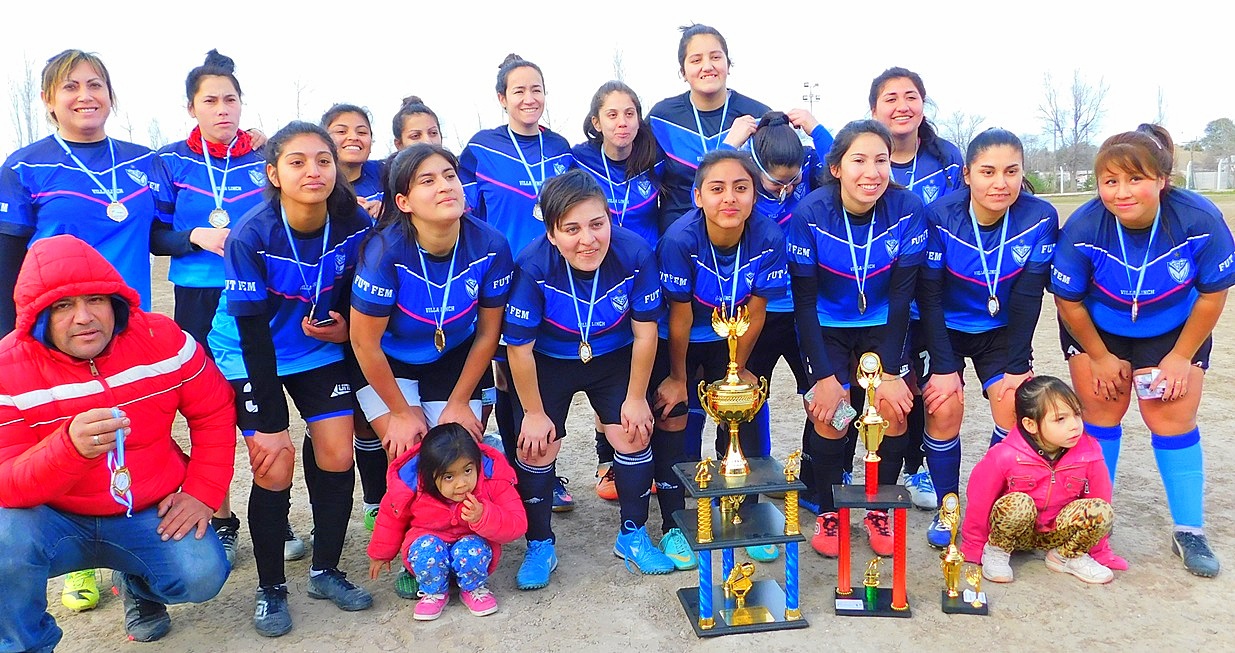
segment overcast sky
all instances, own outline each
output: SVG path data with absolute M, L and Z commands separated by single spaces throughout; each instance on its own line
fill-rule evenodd
M 695 21 L 716 26 L 727 38 L 733 63 L 729 87 L 781 110 L 805 105 L 803 82 L 819 83 L 815 115 L 834 132 L 847 121 L 868 115 L 867 96 L 871 79 L 887 67 L 901 65 L 921 73 L 939 119 L 958 109 L 1024 135 L 1043 132 L 1037 109 L 1043 99 L 1043 75 L 1050 72 L 1063 92 L 1076 68 L 1089 80 L 1109 85 L 1100 138 L 1156 117 L 1159 87 L 1166 101 L 1165 122 L 1178 142 L 1199 136 L 1209 120 L 1235 116 L 1231 13 L 1216 2 L 1126 3 L 1064 1 L 884 3 L 862 2 L 549 2 L 366 2 L 270 1 L 223 4 L 97 1 L 7 4 L 0 46 L 0 80 L 19 78 L 26 58 L 39 70 L 48 57 L 70 46 L 98 53 L 111 71 L 119 102 L 107 125 L 110 136 L 149 142 L 148 124 L 155 118 L 169 141 L 184 139 L 193 124 L 185 111 L 184 78 L 212 47 L 235 59 L 245 101 L 242 124 L 272 132 L 296 116 L 296 88 L 300 85 L 300 118 L 316 120 L 331 103 L 345 101 L 368 107 L 375 117 L 375 158 L 391 150 L 390 120 L 404 95 L 418 94 L 440 114 L 447 147 L 456 147 L 478 129 L 505 122 L 494 93 L 496 66 L 513 51 L 543 67 L 549 98 L 545 122 L 573 143 L 582 141 L 581 123 L 593 91 L 615 75 L 614 53 L 620 53 L 625 81 L 640 94 L 646 112 L 659 99 L 688 90 L 676 72 L 677 26 Z M 0 128 L 0 153 L 12 151 L 15 141 L 9 101 Z

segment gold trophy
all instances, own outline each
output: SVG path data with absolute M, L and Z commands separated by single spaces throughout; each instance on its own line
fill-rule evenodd
M 751 471 L 741 449 L 738 433 L 740 423 L 750 421 L 766 401 L 768 393 L 767 379 L 760 378 L 758 386 L 739 378 L 736 359 L 738 338 L 747 332 L 750 322 L 746 307 L 737 307 L 733 317 L 727 319 L 720 308 L 714 310 L 712 320 L 713 330 L 728 341 L 729 361 L 725 379 L 709 383 L 701 381 L 698 390 L 698 397 L 707 414 L 718 423 L 727 423 L 729 430 L 729 447 L 720 466 L 720 473 L 727 477 L 744 477 Z
M 982 573 L 981 568 L 977 565 L 971 564 L 966 566 L 965 571 L 966 581 L 973 586 L 974 597 L 971 603 L 972 607 L 976 609 L 982 609 L 985 605 L 981 589 Z
M 959 499 L 956 493 L 949 493 L 942 500 L 939 515 L 940 522 L 951 530 L 950 542 L 940 556 L 942 573 L 944 577 L 946 598 L 955 599 L 960 596 L 959 588 L 964 557 L 956 545 L 957 532 L 959 525 Z
M 883 365 L 879 356 L 871 351 L 860 356 L 858 368 L 858 385 L 867 392 L 865 407 L 857 425 L 860 437 L 867 452 L 864 458 L 865 468 L 865 485 L 867 496 L 872 497 L 878 492 L 878 466 L 881 459 L 877 453 L 890 422 L 879 414 L 875 397 L 876 390 L 882 382 Z
M 753 575 L 755 571 L 754 563 L 742 562 L 734 566 L 723 585 L 723 591 L 726 599 L 734 598 L 736 604 L 734 608 L 722 610 L 722 617 L 729 626 L 746 625 L 757 623 L 772 623 L 774 619 L 768 609 L 763 606 L 746 607 L 746 596 L 754 586 Z
M 878 603 L 878 592 L 880 580 L 880 565 L 882 561 L 881 557 L 877 556 L 869 561 L 865 571 L 863 583 L 865 590 L 864 600 L 866 605 L 866 610 L 875 610 Z

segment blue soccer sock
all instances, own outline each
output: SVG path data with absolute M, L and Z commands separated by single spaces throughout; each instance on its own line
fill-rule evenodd
M 1001 442 L 1006 438 L 1009 433 L 1009 431 L 1000 427 L 996 424 L 993 428 L 989 447 L 992 447 Z
M 640 451 L 628 454 L 614 452 L 613 469 L 618 498 L 622 532 L 628 532 L 627 523 L 632 522 L 635 528 L 644 526 L 648 520 L 650 487 L 654 477 L 654 467 L 652 450 L 650 446 Z
M 1204 482 L 1203 461 L 1199 430 L 1195 428 L 1184 434 L 1173 436 L 1152 435 L 1152 446 L 1159 471 L 1163 481 L 1169 509 L 1176 526 L 1197 529 L 1203 528 L 1203 494 Z
M 528 522 L 527 537 L 528 541 L 554 540 L 550 522 L 551 516 L 553 486 L 556 479 L 555 470 L 555 463 L 539 467 L 530 465 L 521 460 L 517 460 L 515 467 L 518 482 L 517 487 L 523 502 Z
M 1112 484 L 1114 483 L 1122 439 L 1122 425 L 1118 424 L 1114 426 L 1100 426 L 1084 423 L 1085 431 L 1097 440 L 1102 450 Z
M 961 456 L 961 444 L 959 436 L 948 440 L 940 440 L 925 432 L 923 439 L 923 446 L 925 457 L 935 489 L 937 498 L 940 500 L 949 493 L 958 493 Z

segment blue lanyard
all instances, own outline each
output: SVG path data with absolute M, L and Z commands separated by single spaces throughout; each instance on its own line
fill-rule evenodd
M 134 503 L 131 488 L 132 483 L 130 473 L 125 464 L 125 438 L 124 427 L 117 429 L 115 436 L 115 449 L 108 452 L 107 465 L 111 475 L 111 482 L 110 493 L 114 501 L 126 509 L 126 517 L 131 517 Z M 112 408 L 112 416 L 118 420 L 122 415 L 118 408 Z
M 116 176 L 116 163 L 114 147 L 114 141 L 107 136 L 107 140 L 112 162 L 111 171 L 111 189 L 107 188 L 100 180 L 72 151 L 68 145 L 59 134 L 52 134 L 64 151 L 74 162 L 80 171 L 87 175 L 105 195 L 111 203 L 117 203 L 121 191 L 117 185 Z
M 732 276 L 732 287 L 731 306 L 725 307 L 725 298 L 721 284 L 721 272 L 718 259 L 714 245 L 709 241 L 709 246 L 712 254 L 718 286 L 721 291 L 721 307 L 725 318 L 729 319 L 736 316 L 738 281 L 739 272 L 741 264 L 741 241 L 739 240 L 735 254 Z
M 202 144 L 203 155 L 211 186 L 212 194 L 216 210 L 221 209 L 226 192 L 226 180 L 230 167 L 231 147 L 235 142 L 235 136 L 228 146 L 225 162 L 220 184 L 216 187 L 211 159 L 209 152 L 208 144 L 203 135 Z
M 538 182 L 532 171 L 532 167 L 528 162 L 518 143 L 512 130 L 507 126 L 508 135 L 516 153 L 523 165 L 530 181 L 533 187 L 534 195 L 538 196 L 540 187 L 545 182 L 545 157 L 543 139 L 543 132 L 537 127 L 540 151 L 540 177 Z
M 1123 263 L 1129 284 L 1129 289 L 1133 291 L 1133 296 L 1131 310 L 1131 321 L 1135 322 L 1138 316 L 1138 302 L 1150 257 L 1152 253 L 1152 246 L 1160 223 L 1161 205 L 1159 205 L 1154 218 L 1145 252 L 1136 283 L 1133 286 L 1122 226 L 1116 218 L 1115 223 L 1116 229 L 1123 259 Z
M 705 137 L 698 109 L 694 105 L 688 98 L 690 104 L 693 112 L 702 148 L 702 154 L 705 155 L 710 151 L 708 145 L 708 137 Z M 724 104 L 718 131 L 715 137 L 721 134 L 726 130 L 724 125 L 726 118 L 732 91 L 726 91 L 726 98 Z
M 450 291 L 454 275 L 455 265 L 459 244 L 457 240 L 452 252 L 447 274 L 445 279 L 443 296 L 440 309 L 434 319 L 438 333 L 442 333 L 443 329 Z M 416 247 L 423 270 L 427 294 L 432 302 L 432 288 L 423 249 L 417 243 Z M 461 229 L 459 241 L 462 235 Z M 442 344 L 444 349 L 444 340 Z
M 599 266 L 594 274 L 590 300 L 589 301 L 586 324 L 578 307 L 579 301 L 574 290 L 576 284 L 570 264 L 566 261 L 566 267 L 571 287 L 570 289 L 572 301 L 580 331 L 581 343 L 585 345 L 588 344 L 592 323 L 600 272 Z M 588 358 L 590 359 L 590 348 Z
M 872 214 L 868 235 L 865 258 L 862 268 L 858 269 L 856 249 L 849 217 L 846 209 L 842 205 L 843 220 L 846 232 L 854 273 L 859 295 L 859 301 L 858 305 L 859 313 L 864 313 L 867 306 L 865 291 L 866 280 L 869 273 L 869 264 L 875 225 L 875 218 Z
M 1010 209 L 1005 213 L 999 243 L 998 255 L 993 277 L 988 267 L 981 234 L 972 202 L 969 207 L 969 213 L 975 237 L 975 242 L 978 252 L 982 268 L 984 282 L 988 290 L 988 310 L 993 318 L 998 313 L 999 309 L 997 294 L 997 287 L 1002 268 L 1007 233 L 1010 220 Z
M 325 227 L 322 239 L 322 252 L 316 265 L 317 269 L 317 275 L 316 286 L 311 288 L 302 270 L 303 265 L 298 254 L 295 240 L 292 233 L 285 209 L 281 204 L 280 209 L 281 217 L 292 255 L 297 265 L 297 269 L 303 284 L 300 290 L 310 289 L 313 295 L 310 311 L 311 316 L 315 318 L 315 312 L 321 291 L 323 268 L 323 260 L 328 250 L 331 220 L 328 213 L 326 217 Z
M 616 203 L 617 199 L 615 186 L 612 180 L 610 170 L 607 161 L 608 160 L 602 145 L 600 153 L 605 172 L 606 180 L 609 186 L 611 195 L 610 201 Z M 625 186 L 625 194 L 618 218 L 617 225 L 622 226 L 624 222 L 624 218 L 629 205 L 630 183 L 631 179 L 627 178 L 622 182 Z

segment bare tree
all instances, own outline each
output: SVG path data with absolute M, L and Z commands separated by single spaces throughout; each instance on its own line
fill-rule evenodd
M 954 143 L 960 149 L 962 153 L 966 151 L 970 142 L 977 133 L 979 129 L 986 120 L 983 116 L 975 114 L 971 115 L 960 111 L 954 111 L 951 115 L 939 123 L 943 137 Z
M 162 131 L 159 121 L 156 119 L 152 119 L 148 127 L 149 145 L 151 148 L 157 150 L 168 144 L 168 140 Z
M 10 97 L 13 123 L 19 149 L 36 141 L 42 136 L 43 114 L 40 96 L 40 87 L 37 80 L 34 65 L 27 56 L 23 56 L 23 75 L 17 79 L 10 80 Z
M 1166 102 L 1163 90 L 1161 86 L 1158 86 L 1157 91 L 1156 103 L 1157 109 L 1154 121 L 1155 124 L 1162 125 L 1166 123 Z
M 612 61 L 614 78 L 619 81 L 625 81 L 625 74 L 623 58 L 623 51 L 619 48 L 615 48 Z
M 1083 79 L 1079 70 L 1074 70 L 1072 82 L 1065 97 L 1058 92 L 1049 73 L 1044 76 L 1044 98 L 1039 107 L 1039 115 L 1052 138 L 1053 148 L 1056 154 L 1056 164 L 1072 171 L 1078 170 L 1084 163 L 1085 152 L 1082 146 L 1089 144 L 1096 132 L 1104 112 L 1103 105 L 1108 88 L 1101 78 L 1096 85 Z
M 308 84 L 301 79 L 297 79 L 293 85 L 295 97 L 295 115 L 297 120 L 302 119 L 302 108 L 303 102 L 309 90 Z
M 134 127 L 131 115 L 127 111 L 123 113 L 123 121 L 120 126 L 126 133 L 126 140 L 130 142 L 134 142 Z

